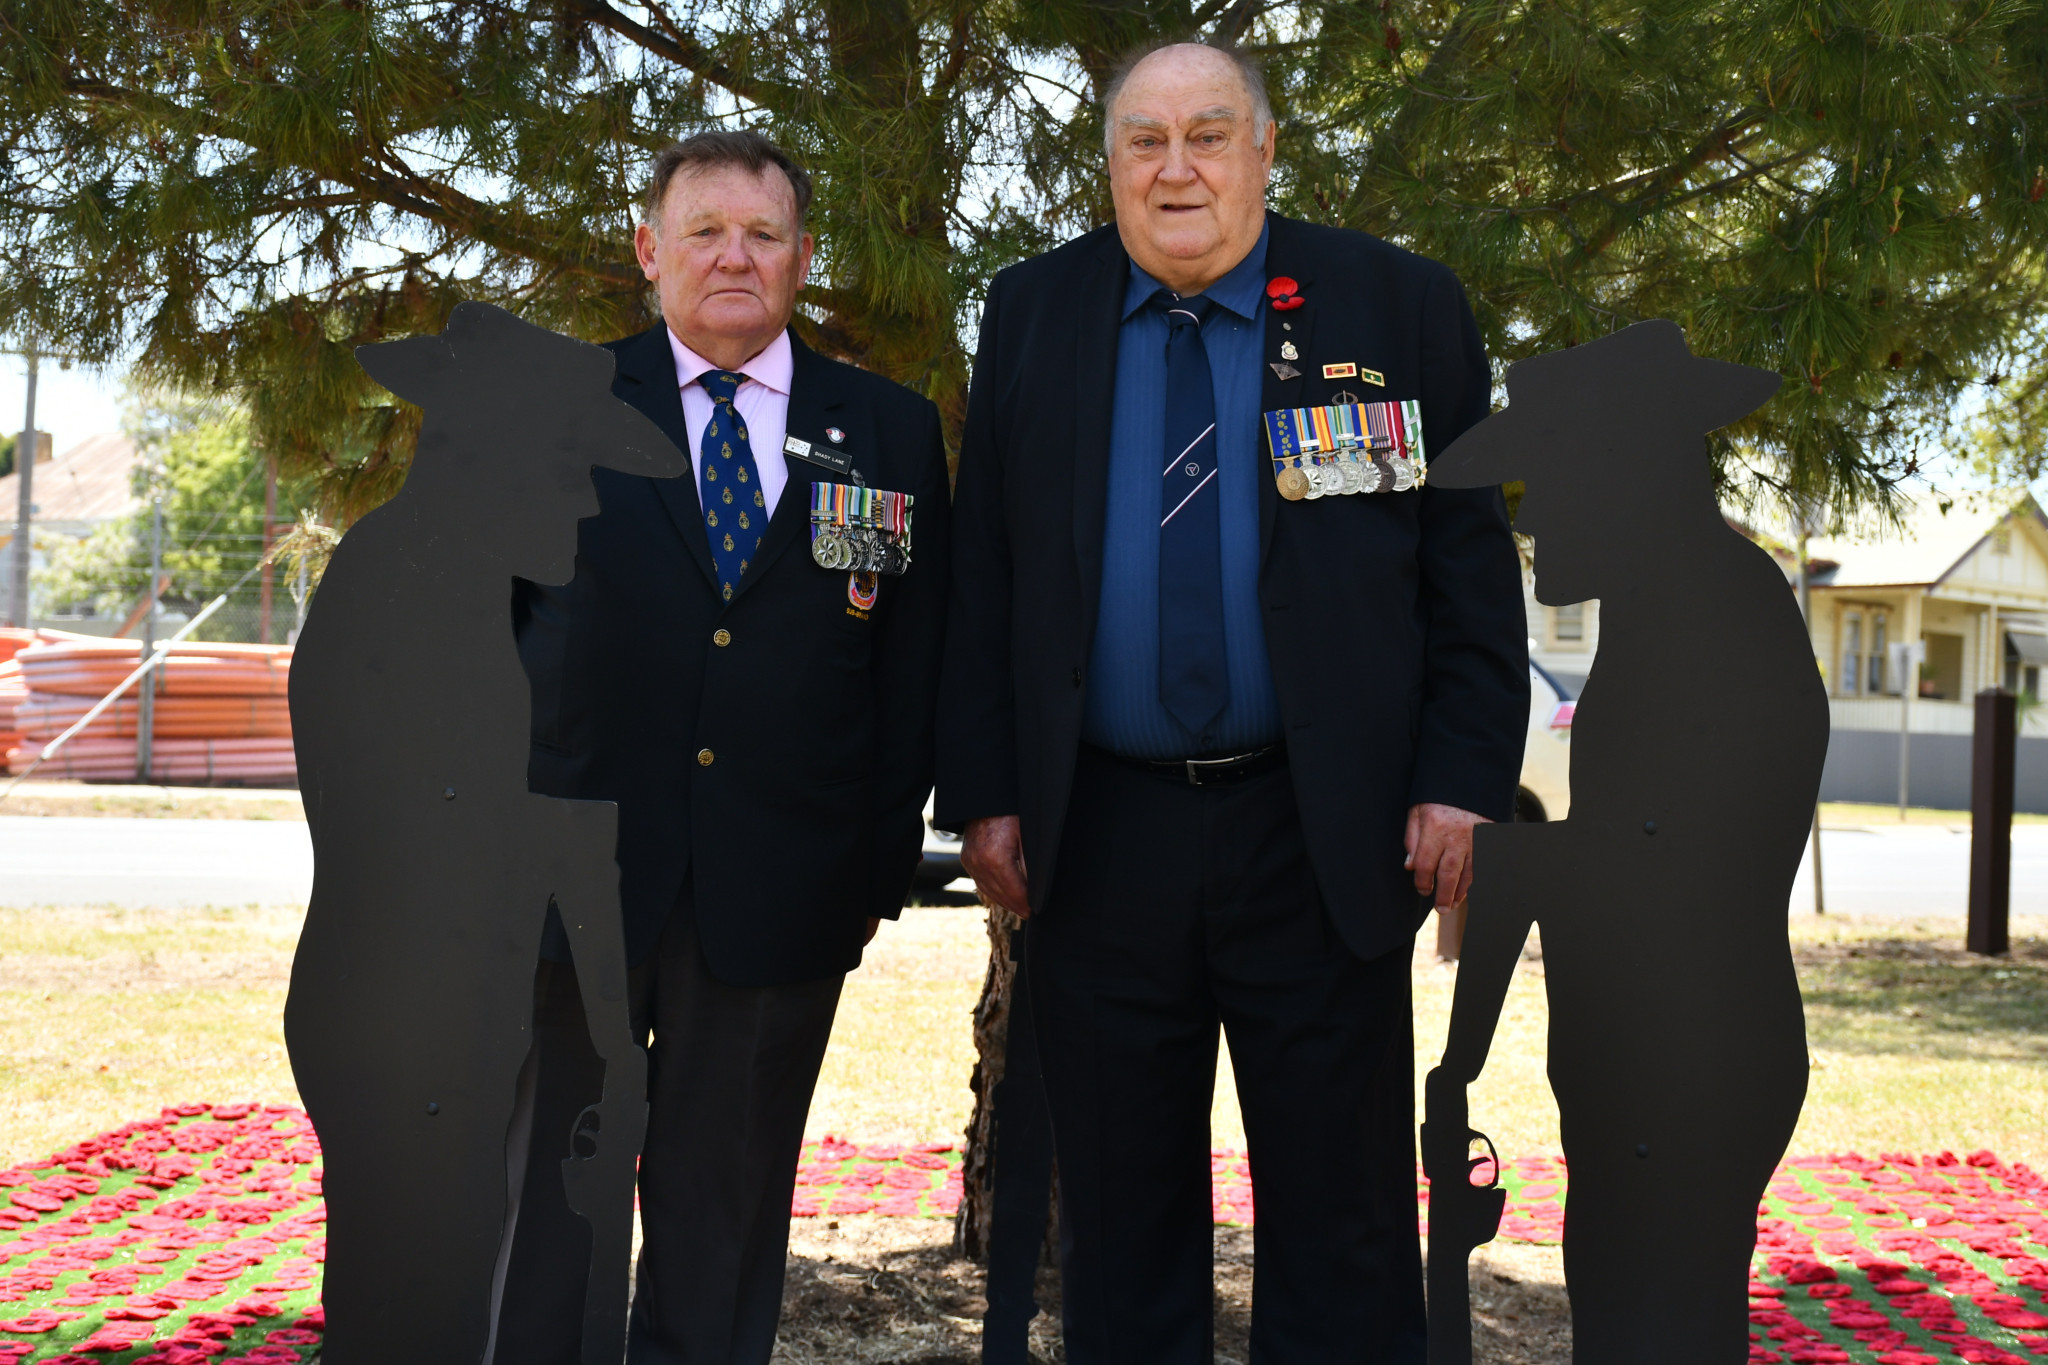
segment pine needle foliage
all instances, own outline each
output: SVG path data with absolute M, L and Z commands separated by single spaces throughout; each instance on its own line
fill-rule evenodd
M 629 245 L 648 158 L 668 140 L 708 126 L 754 126 L 793 148 L 817 172 L 819 258 L 800 324 L 813 344 L 925 391 L 958 423 L 978 295 L 993 269 L 1109 219 L 1097 95 L 1118 56 L 1138 41 L 1199 34 L 1245 42 L 1268 60 L 1280 122 L 1278 203 L 1311 219 L 1362 228 L 1450 263 L 1466 282 L 1498 360 L 1586 340 L 1648 316 L 1677 319 L 1701 352 L 1781 371 L 1779 397 L 1718 444 L 1729 496 L 1844 511 L 1885 501 L 1956 429 L 1957 412 L 2006 434 L 1997 458 L 2026 467 L 2047 373 L 2040 331 L 2048 215 L 2048 0 L 1001 0 L 0 0 L 0 330 L 54 340 L 87 360 L 134 354 L 146 379 L 235 393 L 258 441 L 290 471 L 319 476 L 328 508 L 345 519 L 387 497 L 403 474 L 419 415 L 369 384 L 350 356 L 357 343 L 438 328 L 456 300 L 479 297 L 592 341 L 644 328 L 655 317 Z

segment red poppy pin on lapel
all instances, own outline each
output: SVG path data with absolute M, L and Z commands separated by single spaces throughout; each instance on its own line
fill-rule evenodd
M 1269 280 L 1266 286 L 1266 294 L 1272 302 L 1271 306 L 1277 311 L 1289 311 L 1303 306 L 1306 300 L 1297 293 L 1299 287 L 1296 281 L 1290 277 L 1278 276 Z

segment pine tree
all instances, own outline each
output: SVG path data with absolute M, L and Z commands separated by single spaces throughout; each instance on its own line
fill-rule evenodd
M 147 376 L 241 395 L 258 443 L 289 471 L 317 475 L 344 519 L 386 497 L 401 477 L 418 417 L 367 383 L 349 353 L 356 343 L 437 328 L 456 299 L 484 298 L 593 341 L 640 329 L 654 318 L 628 242 L 646 161 L 663 142 L 706 126 L 752 125 L 790 146 L 818 171 L 819 264 L 798 325 L 815 345 L 921 389 L 958 424 L 978 291 L 999 266 L 1108 220 L 1097 96 L 1118 55 L 1142 39 L 1199 34 L 1244 42 L 1268 61 L 1281 128 L 1275 202 L 1297 215 L 1367 230 L 1450 263 L 1465 281 L 1497 361 L 1575 343 L 1649 316 L 1681 321 L 1699 352 L 1779 370 L 1787 382 L 1773 403 L 1715 443 L 1728 494 L 1839 514 L 1884 498 L 1953 432 L 1958 401 L 1995 433 L 1990 458 L 2032 469 L 2048 408 L 2041 328 L 2048 183 L 2048 0 L 1031 0 L 757 0 L 0 0 L 0 329 L 54 338 L 89 360 L 137 347 Z M 997 926 L 989 987 L 977 1016 L 977 1161 L 1007 1018 L 1005 937 Z M 978 1247 L 980 1202 L 970 1198 L 963 1245 Z

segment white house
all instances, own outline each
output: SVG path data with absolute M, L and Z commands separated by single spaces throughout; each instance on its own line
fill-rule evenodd
M 1985 687 L 2002 686 L 2023 699 L 2015 793 L 2019 810 L 2048 813 L 2048 708 L 2037 708 L 2048 667 L 2048 515 L 2031 496 L 1971 494 L 1945 502 L 1926 495 L 1910 503 L 1901 526 L 1877 526 L 1808 543 L 1812 649 L 1831 698 L 1832 735 L 1821 795 L 1827 800 L 1890 802 L 1898 798 L 1901 720 L 1908 726 L 1910 800 L 1917 805 L 1967 809 L 1975 697 Z M 1599 638 L 1598 602 L 1557 609 L 1537 603 L 1525 572 L 1525 599 L 1532 658 L 1576 690 L 1590 669 Z M 1910 704 L 1902 700 L 1888 647 L 1898 641 L 1923 641 L 1926 658 L 1913 680 Z M 1791 547 L 1730 519 L 1730 523 L 1774 554 L 1793 592 L 1797 558 Z
M 2023 712 L 2017 774 L 2019 809 L 2048 812 L 2048 715 L 2035 709 L 2048 659 L 2048 516 L 2031 496 L 1964 495 L 1946 504 L 1926 495 L 1911 503 L 1901 527 L 1808 542 L 1812 608 L 1809 628 L 1831 699 L 1834 733 L 1822 794 L 1829 799 L 1878 801 L 1897 799 L 1901 720 L 1910 728 L 1910 797 L 1915 804 L 1962 808 L 1969 804 L 1969 746 L 1976 693 L 1995 685 L 2020 694 Z M 1901 680 L 1891 666 L 1888 646 L 1899 641 L 1922 641 L 1926 659 L 1913 678 Z M 1902 681 L 1913 695 L 1903 718 Z
M 35 463 L 31 490 L 33 501 L 32 574 L 44 566 L 57 538 L 84 539 L 102 524 L 130 513 L 138 504 L 131 477 L 138 458 L 133 442 L 118 432 L 92 436 Z M 11 600 L 14 557 L 11 548 L 15 536 L 19 501 L 19 471 L 0 477 L 0 604 Z M 91 633 L 110 631 L 120 624 L 119 619 L 39 618 L 35 624 Z

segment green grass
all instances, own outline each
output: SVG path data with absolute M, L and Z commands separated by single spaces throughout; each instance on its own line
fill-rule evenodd
M 297 1102 L 278 1025 L 301 915 L 293 909 L 137 910 L 0 908 L 0 1161 L 43 1155 L 90 1134 L 187 1100 Z M 1794 1151 L 1989 1149 L 2048 1169 L 2048 918 L 2016 918 L 2011 957 L 1981 960 L 1962 951 L 1960 922 L 1797 918 L 1792 922 L 1815 1068 Z M 958 1139 L 970 1113 L 970 1019 L 988 956 L 980 911 L 922 908 L 883 928 L 862 969 L 849 978 L 807 1129 L 871 1141 Z M 1542 962 L 1532 945 L 1511 988 L 1487 1070 L 1472 1092 L 1473 1120 L 1511 1154 L 1559 1151 L 1556 1110 L 1544 1072 L 1546 1008 Z M 1417 1083 L 1440 1052 L 1456 968 L 1433 961 L 1434 923 L 1419 936 L 1415 965 Z M 1226 1053 L 1220 1061 L 1213 1140 L 1241 1148 L 1244 1140 Z

